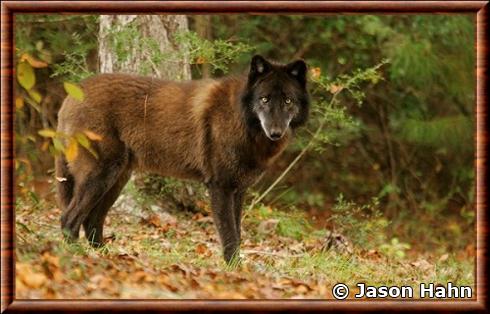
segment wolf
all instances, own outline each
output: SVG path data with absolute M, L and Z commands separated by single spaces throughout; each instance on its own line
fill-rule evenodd
M 74 160 L 68 161 L 64 155 L 58 156 L 55 161 L 56 176 L 62 179 L 56 181 L 59 205 L 62 210 L 61 227 L 66 240 L 76 240 L 79 236 L 79 230 L 83 226 L 87 238 L 93 246 L 103 246 L 103 228 L 105 217 L 134 170 L 138 170 L 181 179 L 197 180 L 205 184 L 209 192 L 213 218 L 221 243 L 225 261 L 229 264 L 238 253 L 241 236 L 241 220 L 242 206 L 245 192 L 266 170 L 284 150 L 293 137 L 295 130 L 307 121 L 310 104 L 307 88 L 307 66 L 302 59 L 284 65 L 269 61 L 258 54 L 251 59 L 248 74 L 214 79 L 195 80 L 179 82 L 125 74 L 99 74 L 80 83 L 85 98 L 81 101 L 67 96 L 59 110 L 57 131 L 67 134 L 89 131 L 99 135 L 102 140 L 91 142 L 97 157 L 82 148 Z

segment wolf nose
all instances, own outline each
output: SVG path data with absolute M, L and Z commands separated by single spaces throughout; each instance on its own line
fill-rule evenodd
M 272 131 L 271 132 L 270 136 L 272 140 L 279 140 L 282 136 L 282 132 L 278 131 L 274 131 L 276 130 Z

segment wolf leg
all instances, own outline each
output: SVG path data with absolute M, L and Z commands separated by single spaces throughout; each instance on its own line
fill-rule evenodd
M 122 190 L 130 178 L 131 172 L 129 169 L 125 169 L 110 190 L 106 192 L 97 204 L 91 211 L 83 223 L 83 226 L 85 231 L 85 235 L 91 245 L 95 247 L 99 247 L 103 245 L 103 227 L 106 215 L 119 196 Z
M 213 215 L 213 219 L 220 237 L 225 261 L 228 263 L 232 262 L 234 256 L 238 254 L 239 240 L 236 228 L 236 222 L 233 210 L 233 198 L 234 190 L 232 189 L 221 186 L 212 183 L 209 190 L 211 198 L 211 203 Z
M 245 192 L 244 190 L 239 190 L 234 193 L 233 198 L 233 210 L 235 221 L 235 226 L 239 243 L 241 242 L 241 222 L 243 203 L 243 199 Z
M 111 160 L 107 160 L 104 162 L 97 162 L 88 173 L 85 173 L 81 179 L 75 177 L 75 185 L 72 199 L 70 203 L 63 213 L 61 219 L 61 225 L 63 233 L 68 240 L 74 240 L 78 238 L 79 234 L 79 230 L 82 223 L 87 217 L 95 206 L 107 192 L 116 182 L 124 170 L 128 165 L 128 158 L 127 154 L 123 154 L 120 158 L 115 161 Z

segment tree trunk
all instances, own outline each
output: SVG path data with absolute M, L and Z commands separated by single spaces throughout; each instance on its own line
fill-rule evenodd
M 175 80 L 191 80 L 190 66 L 186 49 L 175 40 L 175 35 L 179 32 L 189 31 L 187 17 L 182 15 L 101 15 L 100 20 L 98 58 L 99 56 L 99 69 L 101 73 L 109 73 L 120 72 L 147 75 L 164 79 Z M 166 182 L 160 177 L 152 175 L 134 174 L 131 179 L 139 190 L 147 193 L 160 195 Z M 187 184 L 185 186 L 165 194 L 163 198 L 168 200 L 167 204 L 180 207 L 188 207 L 189 194 L 193 194 L 195 188 Z M 132 202 L 126 199 L 132 195 L 125 195 L 121 203 Z
M 175 40 L 176 33 L 188 30 L 188 24 L 187 17 L 182 15 L 102 15 L 100 19 L 99 42 L 99 68 L 101 73 L 123 72 L 137 74 L 146 74 L 161 78 L 175 80 L 187 80 L 191 78 L 191 73 L 187 54 L 183 53 L 183 48 Z M 165 55 L 173 52 L 181 59 L 163 60 L 156 65 L 153 57 L 157 54 Z M 126 57 L 118 56 L 118 44 L 123 48 Z M 149 46 L 148 42 L 156 44 Z

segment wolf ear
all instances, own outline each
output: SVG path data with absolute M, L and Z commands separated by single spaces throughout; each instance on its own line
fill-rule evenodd
M 298 60 L 286 65 L 286 71 L 298 81 L 303 87 L 306 86 L 306 78 L 307 68 L 306 63 L 302 60 Z
M 256 78 L 270 71 L 271 69 L 271 64 L 261 56 L 260 55 L 256 55 L 252 58 L 251 63 L 249 75 L 249 81 L 251 82 L 255 81 Z

